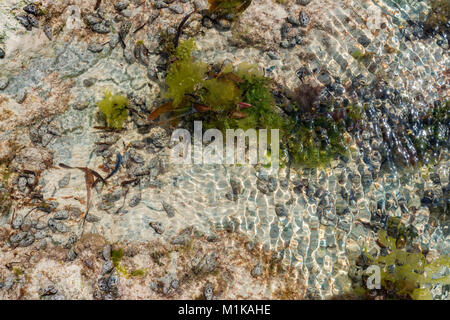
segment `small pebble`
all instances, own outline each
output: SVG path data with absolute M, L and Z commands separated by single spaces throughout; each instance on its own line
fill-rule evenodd
M 129 18 L 133 15 L 133 11 L 128 9 L 126 10 L 121 11 L 121 15 L 127 18 Z
M 22 104 L 25 100 L 27 96 L 27 92 L 24 90 L 22 90 L 18 92 L 15 98 L 16 102 L 20 104 Z
M 3 287 L 6 291 L 9 291 L 13 286 L 15 282 L 15 277 L 13 276 L 8 276 L 5 280 Z
M 0 59 L 3 59 L 5 56 L 5 52 L 1 47 L 0 49 Z
M 156 1 L 155 4 L 155 8 L 160 9 L 167 8 L 168 6 L 165 2 L 161 1 Z
M 37 18 L 35 16 L 31 15 L 27 15 L 27 18 L 31 26 L 37 28 L 39 27 L 39 22 Z
M 103 46 L 101 44 L 95 43 L 91 43 L 93 44 L 89 44 L 87 49 L 92 52 L 95 53 L 101 52 L 103 50 Z
M 312 0 L 297 0 L 297 4 L 299 4 L 305 6 L 309 4 Z
M 44 34 L 46 35 L 49 40 L 52 40 L 53 36 L 53 31 L 51 25 L 47 23 L 48 24 L 44 24 L 43 27 Z
M 68 211 L 66 210 L 60 210 L 62 211 L 57 211 L 54 215 L 54 219 L 59 220 L 64 220 L 68 219 L 69 215 Z
M 162 234 L 164 233 L 164 229 L 161 223 L 159 222 L 150 222 L 149 224 L 154 230 L 157 234 Z
M 204 17 L 203 17 L 202 21 L 202 25 L 207 28 L 209 28 L 207 29 L 213 28 L 214 25 L 212 19 L 206 16 Z
M 230 21 L 223 18 L 216 20 L 216 24 L 215 24 L 218 30 L 223 31 L 225 31 L 230 30 L 231 26 L 231 22 Z
M 0 78 L 0 90 L 2 90 L 6 89 L 9 83 L 9 79 L 5 77 L 6 78 Z
M 110 39 L 109 44 L 110 48 L 113 49 L 116 47 L 119 42 L 119 36 L 118 34 L 114 34 Z
M 358 39 L 358 43 L 360 43 L 363 47 L 367 47 L 371 42 L 371 40 L 365 35 L 361 35 Z
M 114 4 L 114 6 L 117 11 L 121 11 L 126 9 L 129 5 L 129 1 L 127 0 L 121 0 Z
M 303 11 L 301 11 L 299 17 L 299 21 L 301 26 L 306 27 L 308 25 L 309 21 L 309 16 Z
M 90 87 L 94 85 L 96 81 L 96 79 L 94 78 L 87 78 L 89 79 L 84 79 L 83 82 L 84 87 Z M 70 176 L 69 177 L 70 179 Z
M 102 252 L 102 256 L 105 261 L 107 261 L 111 260 L 111 246 L 110 244 L 106 244 Z
M 212 283 L 207 283 L 204 289 L 204 295 L 206 300 L 212 300 L 214 294 L 213 287 Z
M 69 261 L 73 261 L 77 258 L 77 254 L 74 249 L 73 247 L 69 249 L 67 253 L 67 260 Z
M 100 24 L 102 21 L 102 19 L 96 16 L 92 15 L 87 15 L 85 18 L 85 22 L 86 20 L 87 24 L 91 25 Z
M 177 4 L 173 4 L 175 5 L 171 5 L 169 8 L 171 11 L 177 14 L 182 14 L 184 12 L 183 8 L 179 5 Z
M 28 4 L 30 5 L 26 5 L 23 9 L 25 12 L 36 16 L 40 15 L 40 11 L 36 5 L 34 4 Z
M 268 57 L 273 60 L 280 60 L 281 58 L 276 52 L 272 52 L 271 51 L 267 52 Z
M 112 261 L 113 260 L 109 260 L 105 262 L 102 267 L 102 275 L 104 275 L 108 273 L 113 270 L 114 266 L 114 265 Z
M 27 19 L 29 18 L 25 15 L 19 15 L 21 16 L 17 16 L 17 20 L 29 31 L 33 28 L 32 27 L 29 20 Z
M 125 61 L 129 64 L 133 64 L 135 62 L 135 58 L 133 54 L 128 50 L 124 50 L 123 53 Z
M 23 222 L 23 218 L 20 216 L 18 216 L 13 220 L 12 225 L 13 229 L 19 229 L 21 226 Z
M 110 32 L 111 30 L 110 26 L 108 26 L 104 23 L 99 23 L 92 25 L 91 29 L 94 31 L 94 32 L 102 34 L 106 34 Z
M 256 278 L 257 277 L 261 276 L 263 272 L 263 266 L 262 262 L 259 262 L 251 271 L 251 275 Z
M 100 221 L 102 219 L 90 213 L 86 216 L 86 221 L 91 223 L 95 223 Z

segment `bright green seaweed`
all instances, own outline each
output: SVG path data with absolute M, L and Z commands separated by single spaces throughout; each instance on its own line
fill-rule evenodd
M 108 127 L 119 130 L 123 128 L 124 123 L 128 117 L 128 113 L 127 106 L 129 102 L 127 98 L 123 96 L 119 95 L 113 95 L 107 90 L 105 90 L 105 98 L 97 103 L 98 106 L 104 116 L 107 123 Z
M 397 239 L 388 236 L 386 230 L 380 230 L 378 234 L 379 238 L 378 240 L 379 244 L 387 249 L 389 253 L 386 255 L 381 255 L 376 258 L 372 257 L 366 250 L 365 254 L 370 260 L 369 264 L 380 266 L 381 276 L 381 285 L 384 290 L 389 293 L 391 298 L 398 299 L 428 300 L 432 298 L 430 291 L 431 285 L 435 284 L 450 285 L 450 274 L 436 279 L 434 276 L 442 267 L 450 268 L 450 258 L 444 255 L 428 264 L 425 257 L 421 252 L 408 252 L 403 246 L 399 246 Z

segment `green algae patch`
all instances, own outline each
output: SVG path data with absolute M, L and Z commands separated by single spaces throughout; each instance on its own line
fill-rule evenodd
M 198 87 L 202 85 L 207 69 L 207 64 L 200 62 L 196 62 L 192 56 L 192 53 L 196 48 L 195 42 L 191 39 L 180 43 L 175 52 L 176 61 L 169 66 L 166 81 L 168 89 L 166 97 L 172 100 L 172 102 L 175 107 L 179 106 L 184 102 L 186 102 L 186 95 L 194 93 Z
M 116 270 L 124 277 L 128 279 L 128 278 L 133 277 L 141 277 L 146 275 L 147 269 L 135 269 L 129 272 L 125 266 L 121 265 L 121 261 L 124 255 L 124 251 L 123 248 L 121 248 L 117 250 L 112 250 L 111 255 L 111 259 Z
M 380 292 L 385 295 L 387 299 L 404 299 L 427 300 L 432 299 L 430 289 L 434 284 L 450 285 L 450 274 L 448 274 L 450 266 L 450 257 L 443 255 L 437 259 L 429 263 L 421 252 L 411 252 L 405 249 L 403 245 L 399 245 L 398 239 L 389 236 L 387 230 L 380 230 L 378 233 L 378 244 L 385 249 L 387 253 L 376 258 L 372 257 L 365 248 L 364 256 L 368 259 L 365 265 L 371 265 L 378 266 L 380 270 L 381 286 Z M 356 291 L 361 297 L 370 297 L 369 290 L 359 286 Z M 445 276 L 436 277 L 436 274 L 442 270 L 445 267 L 447 275 Z
M 243 63 L 236 67 L 229 65 L 221 66 L 218 72 L 212 72 L 213 66 L 195 60 L 192 54 L 196 47 L 194 40 L 190 39 L 179 43 L 172 58 L 174 62 L 169 66 L 166 81 L 168 88 L 165 96 L 170 102 L 157 108 L 149 117 L 151 121 L 163 113 L 170 112 L 175 116 L 192 109 L 195 114 L 186 119 L 193 120 L 203 120 L 205 128 L 217 128 L 223 131 L 227 129 L 283 129 L 284 125 L 283 120 L 274 110 L 274 102 L 269 87 L 271 80 L 263 75 L 254 64 Z
M 109 128 L 121 130 L 124 124 L 128 117 L 128 112 L 127 108 L 129 101 L 125 96 L 110 94 L 112 93 L 105 89 L 105 98 L 97 103 L 98 107 L 101 111 L 106 121 Z
M 25 272 L 23 272 L 25 271 L 19 268 L 13 268 L 13 272 L 16 277 L 20 277 L 20 276 L 24 275 Z
M 347 148 L 342 135 L 343 130 L 342 126 L 325 117 L 320 117 L 310 121 L 309 123 L 304 122 L 300 123 L 295 133 L 288 138 L 288 147 L 294 164 L 300 164 L 307 167 L 322 167 L 327 165 L 335 156 L 347 154 Z

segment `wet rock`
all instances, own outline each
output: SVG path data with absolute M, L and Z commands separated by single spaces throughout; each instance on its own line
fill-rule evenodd
M 267 182 L 260 180 L 258 180 L 257 183 L 257 189 L 264 194 L 266 194 L 270 192 L 269 189 Z
M 331 84 L 332 80 L 332 79 L 329 73 L 325 71 L 321 71 L 317 77 L 318 81 L 319 81 L 324 85 L 326 86 Z
M 162 234 L 164 233 L 164 229 L 162 225 L 162 223 L 158 222 L 150 222 L 149 224 L 154 230 L 157 234 Z
M 278 183 L 277 179 L 274 177 L 269 177 L 268 182 L 267 180 L 267 185 L 270 192 L 274 192 L 277 189 Z
M 299 20 L 300 24 L 302 27 L 306 27 L 309 23 L 309 16 L 303 11 L 301 11 L 299 15 Z
M 0 49 L 0 59 L 3 59 L 5 56 L 5 52 L 1 47 Z

